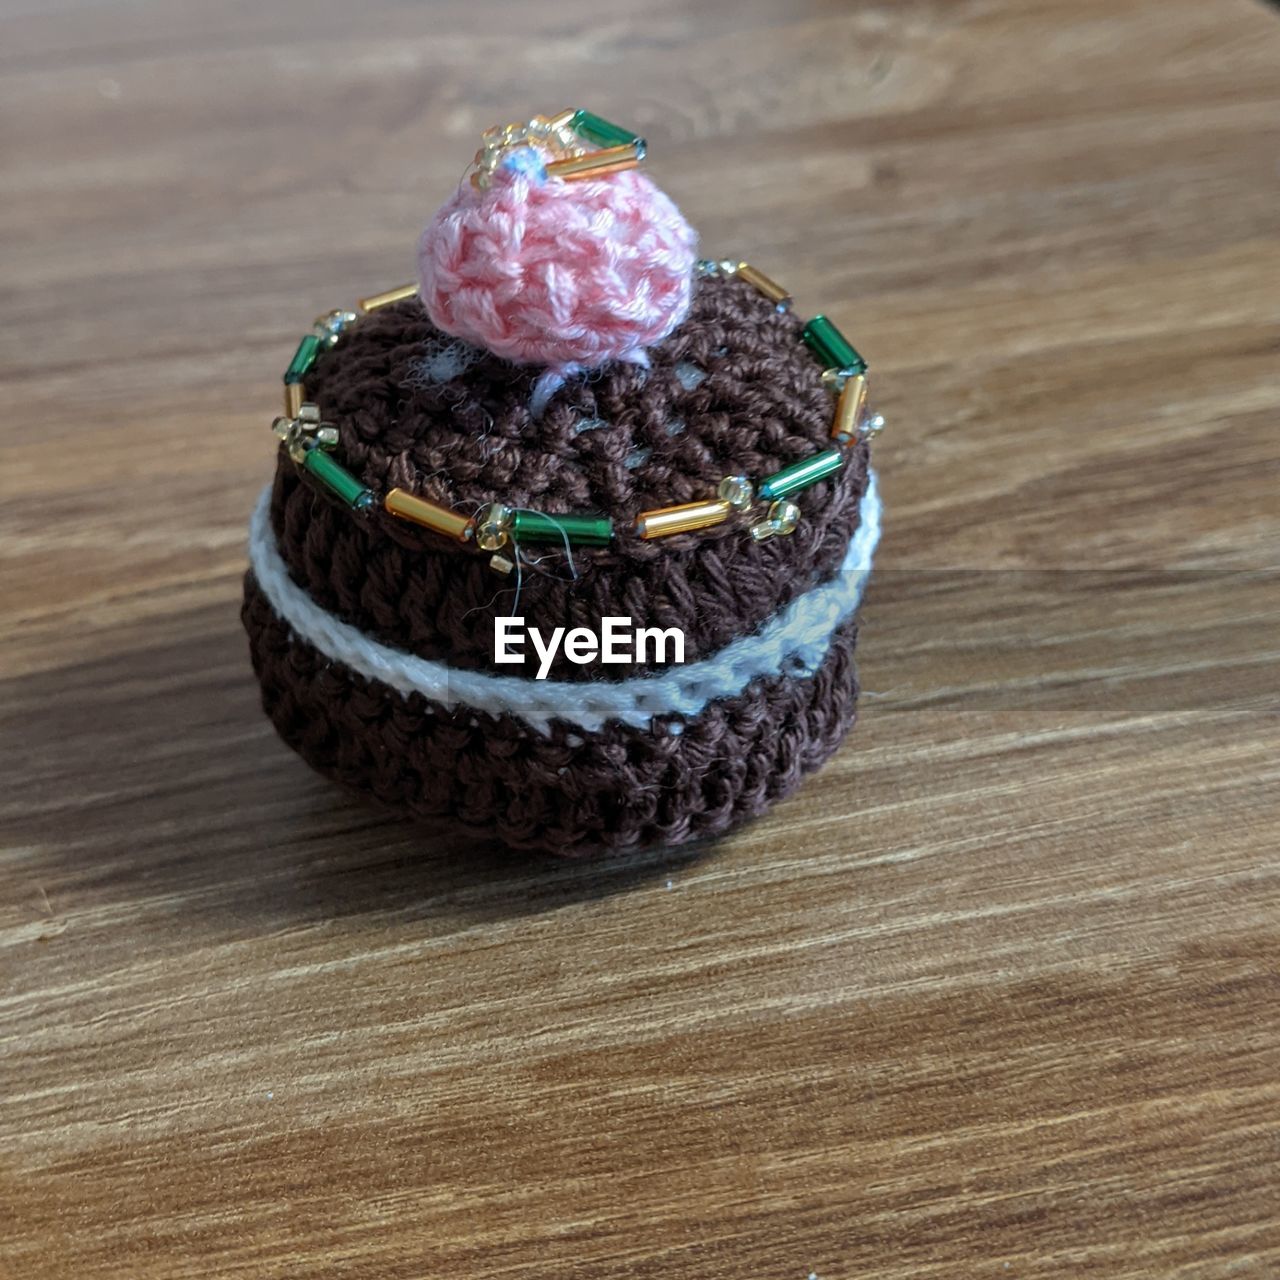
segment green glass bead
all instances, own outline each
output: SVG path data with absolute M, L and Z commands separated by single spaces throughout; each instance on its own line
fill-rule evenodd
M 349 506 L 358 510 L 367 510 L 373 505 L 373 494 L 353 475 L 335 461 L 329 454 L 319 447 L 314 447 L 307 450 L 303 458 L 303 467 Z
M 575 113 L 570 123 L 572 129 L 581 137 L 602 147 L 636 144 L 639 158 L 644 159 L 647 144 L 631 130 L 625 129 L 584 110 L 578 109 Z
M 513 517 L 512 531 L 516 541 L 564 543 L 566 536 L 570 544 L 596 546 L 608 545 L 613 535 L 613 521 L 607 517 L 565 514 L 551 516 L 531 511 L 516 510 Z
M 773 502 L 812 485 L 832 474 L 843 466 L 844 454 L 838 449 L 831 449 L 790 465 L 765 479 L 760 485 L 759 495 L 764 501 Z
M 825 367 L 855 374 L 864 372 L 867 367 L 866 362 L 833 322 L 823 315 L 814 316 L 805 326 L 802 335 L 803 339 L 824 363 Z
M 283 381 L 287 385 L 301 382 L 314 364 L 322 345 L 322 338 L 313 332 L 302 338 L 291 362 L 284 375 Z

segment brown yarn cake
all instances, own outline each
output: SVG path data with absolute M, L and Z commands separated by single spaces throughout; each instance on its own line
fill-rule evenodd
M 556 377 L 548 397 L 546 368 L 504 359 L 432 322 L 426 276 L 420 294 L 339 318 L 296 358 L 274 481 L 254 520 L 243 616 L 266 710 L 283 739 L 323 775 L 409 815 L 492 833 L 510 845 L 570 855 L 711 837 L 766 809 L 833 753 L 856 718 L 855 612 L 879 526 L 864 418 L 832 442 L 849 397 L 865 401 L 864 366 L 832 369 L 808 328 L 745 265 L 700 263 L 667 336 L 630 358 Z M 683 665 L 655 653 L 625 663 L 573 662 L 562 646 L 551 660 L 495 661 L 495 618 L 513 616 L 548 637 L 556 628 L 599 630 L 608 617 L 684 635 Z M 593 512 L 607 532 L 584 545 L 566 536 L 524 540 L 514 511 L 561 519 Z M 692 502 L 718 509 L 686 531 L 657 537 L 642 515 Z M 412 494 L 444 517 L 424 523 L 392 514 L 392 494 Z M 781 501 L 787 470 L 814 458 L 827 469 Z
M 700 280 L 687 321 L 652 352 L 650 370 L 622 364 L 564 389 L 537 422 L 526 410 L 534 374 L 478 351 L 466 351 L 435 329 L 414 299 L 371 315 L 317 362 L 307 388 L 339 428 L 341 455 L 371 489 L 399 486 L 465 510 L 496 499 L 548 511 L 648 509 L 705 495 L 728 472 L 764 475 L 829 442 L 832 398 L 792 316 L 736 280 Z M 324 775 L 421 818 L 453 818 L 519 846 L 571 854 L 711 836 L 764 811 L 831 755 L 855 720 L 856 688 L 853 617 L 840 623 L 817 673 L 762 677 L 679 724 L 639 729 L 617 723 L 589 732 L 558 721 L 544 735 L 514 717 L 443 708 L 416 694 L 407 696 L 328 659 L 274 612 L 251 571 L 246 577 L 244 619 L 267 711 L 284 740 Z M 756 542 L 736 523 L 650 542 L 624 530 L 609 549 L 574 551 L 575 579 L 562 552 L 523 569 L 518 612 L 545 633 L 618 615 L 685 631 L 687 663 L 707 658 L 757 629 L 798 595 L 837 575 L 856 529 L 867 480 L 868 445 L 862 441 L 837 476 L 806 491 L 798 505 L 817 514 L 786 536 Z M 493 671 L 493 618 L 514 611 L 515 582 L 494 575 L 483 556 L 460 554 L 443 539 L 380 511 L 362 519 L 316 488 L 282 449 L 270 500 L 270 524 L 291 577 L 323 608 L 390 647 L 462 668 Z M 571 664 L 560 654 L 550 674 L 558 682 L 631 679 L 654 666 Z M 431 361 L 457 376 L 432 382 Z M 533 661 L 502 670 L 534 677 Z

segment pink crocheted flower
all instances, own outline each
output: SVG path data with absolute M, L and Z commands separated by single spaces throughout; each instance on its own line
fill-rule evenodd
M 666 337 L 686 316 L 691 297 L 696 235 L 672 201 L 641 173 L 626 170 L 601 178 L 572 181 L 545 177 L 538 162 L 498 168 L 487 191 L 477 190 L 466 180 L 424 229 L 419 252 L 421 297 L 435 326 L 512 361 L 563 371 L 595 367 L 619 358 L 646 362 L 642 350 Z

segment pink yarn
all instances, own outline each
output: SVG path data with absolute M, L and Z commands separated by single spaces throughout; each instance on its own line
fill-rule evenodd
M 546 365 L 562 374 L 620 359 L 644 360 L 643 349 L 666 337 L 688 313 L 697 237 L 674 203 L 644 175 L 628 170 L 597 179 L 567 181 L 500 167 L 486 191 L 477 191 L 466 179 L 425 228 L 419 247 L 421 298 L 436 327 L 517 363 Z

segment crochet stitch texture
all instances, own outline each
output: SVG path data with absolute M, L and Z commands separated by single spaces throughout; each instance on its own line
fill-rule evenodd
M 655 674 L 610 681 L 548 681 L 473 671 L 404 653 L 381 643 L 318 607 L 292 580 L 276 546 L 269 520 L 270 491 L 265 489 L 250 526 L 250 565 L 257 585 L 274 612 L 298 637 L 359 675 L 388 685 L 405 695 L 417 693 L 447 709 L 459 707 L 490 713 L 506 713 L 545 733 L 555 720 L 569 726 L 596 730 L 612 722 L 643 728 L 665 717 L 685 718 L 699 715 L 711 701 L 739 694 L 756 678 L 778 674 L 811 674 L 822 664 L 836 629 L 857 609 L 870 569 L 871 559 L 879 534 L 880 505 L 872 477 L 863 500 L 860 523 L 839 571 L 832 579 L 798 597 L 753 634 L 736 639 L 712 657 Z
M 667 336 L 688 312 L 697 237 L 671 200 L 640 172 L 625 172 L 602 179 L 568 183 L 499 168 L 489 189 L 481 192 L 465 181 L 425 227 L 419 246 L 420 295 L 431 320 L 441 329 L 511 361 L 568 372 L 626 358 L 644 364 L 646 349 Z
M 339 427 L 341 455 L 363 482 L 382 491 L 395 484 L 465 512 L 495 499 L 544 511 L 633 511 L 701 497 L 729 472 L 764 475 L 827 444 L 833 400 L 799 335 L 800 323 L 738 280 L 694 281 L 687 319 L 649 352 L 649 369 L 621 362 L 567 382 L 538 419 L 528 409 L 539 371 L 463 345 L 434 326 L 416 299 L 371 315 L 316 365 L 307 387 Z M 283 738 L 321 772 L 400 811 L 494 833 L 510 844 L 571 855 L 714 835 L 768 807 L 834 751 L 856 716 L 855 621 L 850 613 L 826 616 L 802 662 L 761 673 L 727 693 L 655 718 L 530 716 L 407 694 L 329 654 L 290 628 L 250 570 L 243 614 L 267 710 Z M 682 627 L 690 664 L 710 661 L 837 580 L 867 510 L 867 446 L 853 446 L 843 469 L 799 496 L 804 517 L 792 535 L 756 543 L 738 522 L 648 543 L 623 526 L 607 549 L 574 549 L 572 571 L 562 548 L 523 548 L 519 608 L 512 608 L 516 582 L 494 576 L 482 557 L 378 511 L 359 519 L 318 492 L 282 452 L 267 512 L 273 544 L 290 579 L 317 607 L 382 647 L 448 664 L 456 672 L 532 676 L 532 667 L 492 666 L 493 617 L 516 612 L 540 628 L 595 626 L 603 615 L 630 615 L 645 626 Z M 636 666 L 578 666 L 559 659 L 551 680 L 583 683 L 584 704 L 614 705 L 590 688 L 663 673 Z

